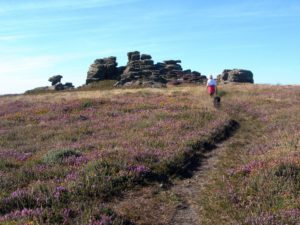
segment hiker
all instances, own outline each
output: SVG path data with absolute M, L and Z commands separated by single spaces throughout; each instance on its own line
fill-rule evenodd
M 207 83 L 207 88 L 208 92 L 210 95 L 211 96 L 212 96 L 216 93 L 217 89 L 217 84 L 216 80 L 214 80 L 212 75 L 210 75 L 208 80 Z

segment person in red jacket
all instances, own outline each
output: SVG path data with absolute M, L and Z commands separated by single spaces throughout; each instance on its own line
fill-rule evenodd
M 212 75 L 210 75 L 208 80 L 207 81 L 207 88 L 208 92 L 210 95 L 211 96 L 212 96 L 216 93 L 217 89 L 217 84 L 216 80 L 214 80 Z

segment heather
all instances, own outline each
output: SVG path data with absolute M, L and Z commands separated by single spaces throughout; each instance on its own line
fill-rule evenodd
M 201 162 L 206 160 L 204 152 L 218 152 L 215 164 L 207 173 L 199 194 L 192 199 L 201 207 L 197 214 L 202 224 L 299 224 L 300 210 L 299 200 L 300 186 L 299 120 L 300 110 L 299 105 L 300 90 L 298 86 L 240 85 L 224 85 L 219 87 L 219 92 L 222 99 L 220 108 L 215 109 L 210 98 L 206 95 L 205 88 L 200 86 L 169 87 L 164 89 L 125 89 L 77 91 L 56 93 L 45 93 L 5 97 L 0 97 L 0 224 L 170 224 L 178 210 L 185 204 L 169 187 L 184 178 L 186 170 L 201 169 Z
M 205 224 L 299 224 L 300 220 L 299 206 L 300 192 L 300 164 L 299 139 L 300 133 L 299 120 L 300 112 L 299 103 L 300 89 L 296 86 L 256 86 L 243 88 L 232 87 L 231 99 L 234 103 L 228 103 L 225 110 L 231 115 L 235 115 L 242 126 L 234 139 L 230 140 L 226 149 L 220 156 L 222 162 L 215 171 L 211 172 L 212 179 L 203 190 L 204 195 L 198 197 L 203 207 L 200 212 L 200 216 Z M 235 97 L 233 93 L 239 93 Z
M 124 224 L 129 223 L 126 219 L 116 214 L 107 207 L 107 203 L 124 192 L 137 186 L 146 185 L 163 180 L 168 180 L 175 175 L 178 168 L 175 163 L 185 163 L 186 156 L 194 153 L 188 150 L 199 141 L 207 139 L 230 120 L 226 113 L 221 114 L 211 106 L 209 100 L 193 94 L 179 89 L 164 91 L 142 90 L 107 91 L 102 94 L 90 92 L 55 93 L 0 98 L 0 170 L 1 168 L 0 222 L 7 223 L 14 221 L 21 224 L 25 222 L 71 224 L 75 222 L 83 224 Z

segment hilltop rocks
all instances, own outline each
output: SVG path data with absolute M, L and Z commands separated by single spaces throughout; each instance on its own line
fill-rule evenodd
M 58 84 L 56 83 L 60 83 L 63 76 L 61 75 L 55 75 L 51 77 L 47 80 L 50 82 L 52 82 L 52 86 Z
M 237 69 L 229 70 L 227 69 L 223 71 L 222 74 L 218 75 L 218 81 L 221 82 L 225 83 L 230 82 L 249 83 L 254 83 L 253 77 L 253 73 L 251 71 L 242 69 Z
M 56 75 L 49 78 L 48 81 L 51 82 L 52 86 L 38 87 L 31 90 L 26 91 L 25 93 L 29 94 L 32 93 L 37 93 L 51 91 L 71 90 L 74 89 L 74 85 L 72 83 L 68 82 L 64 84 L 61 83 L 61 79 L 64 77 L 61 75 Z
M 127 54 L 129 63 L 131 61 L 135 61 L 140 60 L 140 52 L 136 51 L 132 51 L 134 52 L 128 52 Z
M 102 80 L 113 80 L 118 79 L 121 73 L 123 73 L 124 67 L 117 67 L 117 61 L 116 57 L 111 57 L 99 59 L 96 59 L 92 65 L 91 63 L 89 70 L 87 74 L 86 84 Z
M 165 60 L 164 63 L 168 65 L 178 65 L 176 64 L 181 63 L 181 60 Z
M 168 82 L 161 76 L 160 72 L 154 64 L 154 62 L 151 55 L 144 54 L 140 55 L 140 52 L 136 51 L 132 52 L 128 52 L 127 57 L 128 55 L 128 62 L 126 67 L 120 77 L 120 81 L 115 84 L 115 86 L 137 86 L 158 87 L 163 87 Z
M 52 83 L 52 86 L 48 87 L 48 90 L 54 90 L 58 91 L 65 90 L 69 90 L 74 89 L 74 87 L 72 83 L 68 82 L 64 84 L 61 83 L 61 79 L 64 77 L 61 75 L 56 75 L 51 77 L 47 80 Z
M 152 58 L 152 56 L 147 54 L 142 54 L 141 56 L 141 60 L 151 60 Z
M 176 83 L 182 83 L 186 82 L 191 83 L 202 83 L 206 81 L 206 77 L 201 75 L 199 72 L 188 70 L 183 71 L 183 70 L 180 64 L 182 60 L 166 60 L 162 63 L 160 62 L 155 64 L 153 60 L 151 55 L 145 54 L 141 54 L 137 50 L 132 52 L 128 52 L 128 62 L 126 67 L 120 77 L 120 81 L 115 84 L 115 86 L 141 86 L 160 87 L 165 86 L 167 82 Z
M 136 86 L 159 87 L 165 86 L 168 82 L 177 84 L 184 83 L 198 83 L 202 84 L 206 82 L 206 76 L 201 75 L 198 71 L 183 70 L 181 65 L 181 60 L 166 60 L 162 62 L 155 63 L 150 54 L 142 54 L 138 51 L 127 52 L 128 61 L 126 66 L 117 67 L 118 64 L 115 57 L 112 56 L 107 58 L 97 59 L 94 62 L 89 68 L 87 75 L 86 84 L 103 80 L 119 80 L 114 86 Z
M 161 71 L 164 75 L 164 77 L 168 80 L 178 79 L 182 78 L 183 74 L 183 70 L 180 64 L 179 66 L 179 63 L 181 63 L 181 60 L 165 60 L 163 64 L 160 64 L 161 70 Z
M 207 80 L 207 77 L 204 75 L 200 75 L 202 74 L 196 71 L 192 71 L 194 72 L 184 72 L 183 79 L 186 83 L 196 83 L 205 84 Z

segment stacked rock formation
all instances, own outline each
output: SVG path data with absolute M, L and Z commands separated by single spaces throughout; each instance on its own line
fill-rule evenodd
M 154 64 L 151 55 L 145 54 L 141 55 L 139 51 L 128 52 L 128 62 L 126 67 L 122 74 L 121 73 L 120 81 L 115 84 L 115 86 L 146 86 L 157 87 L 164 86 L 168 82 L 174 82 L 181 83 L 185 82 L 194 83 L 202 83 L 206 81 L 206 77 L 195 71 L 187 70 L 183 71 L 183 70 L 180 64 L 182 60 L 167 60 L 162 63 L 158 63 Z
M 61 79 L 64 77 L 61 75 L 54 75 L 47 80 L 50 82 L 51 82 L 51 86 L 38 87 L 31 90 L 26 91 L 25 93 L 33 93 L 42 92 L 53 91 L 70 90 L 74 89 L 74 85 L 72 83 L 68 82 L 64 84 L 61 83 Z
M 200 75 L 202 74 L 196 71 L 186 70 L 182 72 L 184 73 L 183 78 L 183 79 L 185 83 L 194 83 L 205 84 L 207 81 L 207 77 L 204 75 Z
M 61 83 L 61 79 L 64 77 L 61 75 L 56 75 L 51 77 L 47 80 L 52 83 L 50 84 L 53 86 L 49 87 L 48 86 L 48 90 L 69 90 L 74 88 L 73 84 L 69 82 L 68 82 L 64 84 Z
M 52 83 L 52 86 L 56 85 L 56 84 L 61 82 L 61 79 L 64 77 L 61 75 L 56 75 L 51 77 L 47 80 Z
M 162 63 L 157 63 L 157 67 L 159 68 L 160 72 L 164 78 L 168 81 L 172 81 L 174 80 L 181 79 L 183 76 L 183 70 L 180 64 L 181 62 L 181 60 L 166 60 Z
M 242 69 L 236 69 L 230 70 L 226 69 L 221 73 L 223 74 L 218 75 L 218 81 L 222 83 L 234 82 L 245 83 L 254 83 L 253 77 L 253 73 L 251 71 Z
M 146 86 L 157 87 L 164 86 L 168 82 L 161 76 L 161 72 L 157 66 L 155 65 L 151 55 L 145 54 L 140 55 L 140 52 L 136 51 L 132 52 L 127 53 L 128 58 L 128 62 L 126 67 L 122 74 L 121 73 L 120 81 L 115 84 L 115 86 Z
M 162 63 L 156 63 L 156 65 L 152 59 L 152 56 L 148 54 L 142 54 L 138 51 L 134 51 L 132 52 L 128 52 L 128 61 L 126 66 L 117 67 L 117 61 L 116 57 L 111 57 L 99 59 L 96 59 L 92 65 L 91 65 L 87 74 L 86 84 L 103 80 L 119 80 L 114 86 L 143 86 L 158 87 L 165 86 L 165 84 L 169 82 L 186 83 L 206 83 L 206 76 L 202 76 L 199 72 L 195 71 L 187 70 L 183 70 L 180 64 L 182 60 L 167 60 Z
M 114 80 L 119 78 L 125 68 L 126 67 L 117 67 L 117 61 L 116 57 L 107 57 L 109 58 L 96 59 L 92 65 L 91 63 L 89 70 L 87 74 L 86 84 L 102 80 Z

